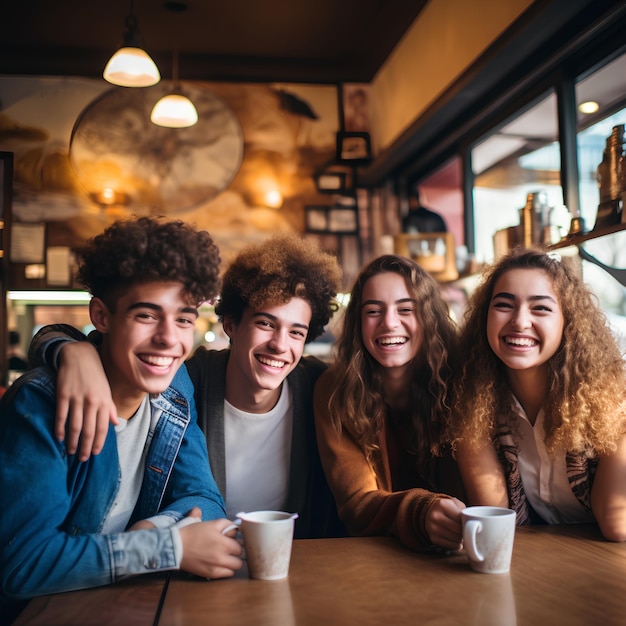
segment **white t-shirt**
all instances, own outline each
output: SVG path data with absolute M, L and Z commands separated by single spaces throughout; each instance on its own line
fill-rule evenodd
M 151 411 L 150 396 L 146 394 L 137 412 L 128 420 L 119 417 L 119 423 L 115 428 L 121 477 L 120 487 L 114 503 L 105 520 L 102 532 L 104 534 L 123 532 L 129 521 L 137 502 L 143 481 L 145 461 L 154 430 L 162 411 Z
M 516 400 L 518 412 L 517 428 L 519 439 L 519 469 L 526 497 L 535 511 L 549 524 L 581 523 L 594 522 L 593 513 L 585 509 L 573 493 L 569 483 L 567 474 L 565 452 L 550 456 L 545 445 L 544 412 L 541 408 L 533 427 L 530 423 L 520 403 Z
M 258 510 L 283 510 L 286 500 L 289 478 L 293 417 L 293 407 L 286 379 L 282 385 L 281 395 L 275 407 L 267 413 L 260 414 L 241 411 L 225 400 L 224 406 L 226 491 L 225 496 L 227 517 L 232 520 L 238 512 L 248 512 Z

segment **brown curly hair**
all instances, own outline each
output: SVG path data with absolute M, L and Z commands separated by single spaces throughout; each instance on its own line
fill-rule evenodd
M 210 300 L 216 296 L 219 288 L 219 276 L 220 254 L 210 235 L 205 231 L 199 231 L 181 221 L 160 221 L 155 218 L 141 217 L 116 222 L 77 251 L 79 260 L 78 281 L 94 296 L 101 298 L 112 312 L 120 294 L 129 287 L 138 283 L 175 281 L 182 284 L 187 295 L 196 303 Z
M 362 269 L 355 282 L 344 316 L 342 329 L 337 345 L 337 357 L 331 368 L 335 381 L 335 387 L 329 399 L 329 413 L 337 429 L 347 428 L 369 460 L 377 448 L 376 435 L 385 424 L 386 408 L 382 379 L 382 367 L 365 348 L 362 337 L 361 308 L 363 289 L 369 279 L 380 273 L 393 272 L 403 277 L 410 292 L 416 300 L 416 315 L 423 329 L 422 348 L 413 363 L 414 372 L 411 393 L 412 414 L 410 423 L 405 425 L 408 449 L 415 453 L 418 467 L 423 468 L 431 457 L 441 453 L 442 436 L 450 408 L 449 385 L 452 374 L 457 335 L 456 327 L 449 315 L 448 306 L 442 297 L 438 283 L 411 259 L 394 255 L 384 255 L 375 259 Z
M 591 449 L 598 454 L 615 450 L 616 442 L 626 429 L 626 417 L 624 401 L 625 363 L 594 295 L 586 286 L 572 260 L 535 250 L 516 249 L 488 270 L 470 299 L 460 340 L 461 371 L 456 386 L 456 398 L 451 431 L 452 439 L 461 438 L 470 445 L 494 436 L 497 421 L 514 411 L 514 400 L 507 378 L 506 368 L 493 352 L 487 340 L 487 317 L 495 284 L 502 275 L 513 269 L 541 270 L 550 277 L 564 317 L 563 335 L 560 346 L 548 362 L 549 368 L 548 390 L 544 404 L 546 445 L 552 453 L 561 448 L 575 453 Z
M 312 310 L 312 317 L 306 339 L 307 343 L 319 336 L 338 307 L 335 298 L 341 282 L 341 270 L 335 257 L 322 251 L 312 242 L 294 233 L 278 234 L 257 245 L 249 245 L 240 252 L 228 267 L 223 277 L 221 294 L 215 308 L 221 322 L 227 315 L 238 325 L 247 306 L 260 311 L 264 306 L 288 303 L 293 297 L 300 297 L 308 302 Z

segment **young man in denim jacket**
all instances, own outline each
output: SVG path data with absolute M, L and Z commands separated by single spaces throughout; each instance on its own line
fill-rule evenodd
M 110 584 L 129 575 L 176 569 L 211 578 L 230 576 L 241 567 L 241 546 L 234 538 L 220 534 L 226 524 L 224 504 L 209 467 L 204 436 L 191 416 L 188 399 L 169 385 L 192 348 L 198 303 L 214 297 L 218 283 L 219 252 L 207 232 L 199 232 L 179 222 L 162 223 L 147 217 L 114 224 L 80 251 L 79 281 L 91 292 L 90 319 L 103 338 L 98 352 L 117 408 L 117 425 L 110 425 L 101 453 L 81 462 L 77 455 L 69 455 L 55 433 L 56 375 L 44 366 L 30 371 L 9 389 L 0 404 L 0 599 L 5 603 L 39 595 Z

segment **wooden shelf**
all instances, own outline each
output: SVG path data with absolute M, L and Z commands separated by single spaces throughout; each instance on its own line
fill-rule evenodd
M 596 229 L 585 233 L 568 236 L 557 243 L 547 247 L 551 250 L 572 246 L 576 246 L 586 241 L 616 233 L 621 231 L 626 230 L 626 223 L 622 222 L 622 223 Z

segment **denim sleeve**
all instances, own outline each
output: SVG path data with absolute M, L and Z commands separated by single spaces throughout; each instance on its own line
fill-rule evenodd
M 60 349 L 65 343 L 73 341 L 86 341 L 87 337 L 81 332 L 69 325 L 63 324 L 46 325 L 40 329 L 33 338 L 29 347 L 28 360 L 32 367 L 46 365 L 56 370 L 58 367 L 58 356 Z
M 0 459 L 0 598 L 18 600 L 40 595 L 109 584 L 125 576 L 176 568 L 176 550 L 171 528 L 146 530 L 107 535 L 100 534 L 103 519 L 116 490 L 116 451 L 114 437 L 108 439 L 101 454 L 84 463 L 66 455 L 64 446 L 56 440 L 53 429 L 54 411 L 54 379 L 39 368 L 28 373 L 5 394 L 0 403 Z
M 2 559 L 1 590 L 0 597 L 10 600 L 22 600 L 37 596 L 89 588 L 111 584 L 125 577 L 175 569 L 179 566 L 173 534 L 178 530 L 172 528 L 133 531 L 108 535 L 96 534 L 73 536 L 62 533 L 44 538 L 45 543 L 36 545 L 36 550 L 31 547 L 22 554 L 17 553 L 20 563 L 16 563 L 16 559 Z
M 184 396 L 189 405 L 190 421 L 185 433 L 166 492 L 162 510 L 181 510 L 186 514 L 195 506 L 201 507 L 203 520 L 212 520 L 226 517 L 224 500 L 217 486 L 210 467 L 205 436 L 197 422 L 197 413 L 194 397 L 194 387 L 184 364 L 178 371 L 171 385 L 175 389 Z

